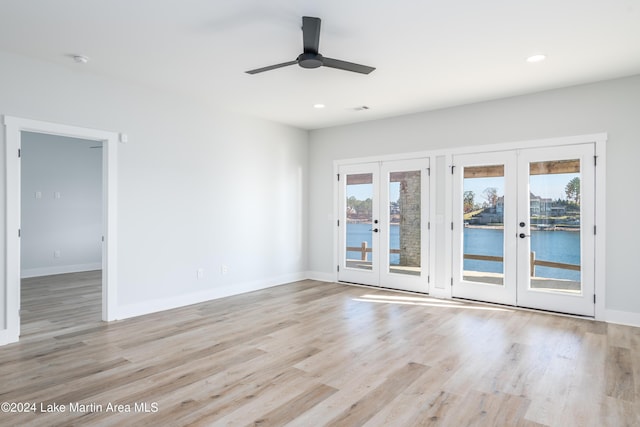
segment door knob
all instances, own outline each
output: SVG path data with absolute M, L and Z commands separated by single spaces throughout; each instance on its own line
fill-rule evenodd
M 519 236 L 521 238 L 529 237 L 531 236 L 524 233 L 520 233 Z

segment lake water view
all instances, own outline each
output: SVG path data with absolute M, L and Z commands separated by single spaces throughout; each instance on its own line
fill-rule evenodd
M 576 231 L 569 231 L 556 230 L 552 231 L 531 231 L 531 250 L 536 253 L 536 259 L 576 265 L 580 265 L 580 233 Z M 504 233 L 502 229 L 470 228 L 464 228 L 464 243 L 463 250 L 465 254 L 503 256 L 503 237 Z M 536 276 L 550 278 L 580 281 L 580 272 L 571 270 L 536 266 Z M 503 273 L 503 264 L 499 262 L 468 260 L 464 260 L 464 270 Z
M 531 231 L 531 250 L 536 252 L 536 259 L 571 264 L 580 264 L 580 233 L 575 231 L 567 231 L 556 230 L 552 231 Z M 503 256 L 503 229 L 475 228 L 469 227 L 464 229 L 464 253 L 469 254 L 499 256 Z M 371 224 L 357 223 L 347 223 L 347 246 L 359 247 L 364 240 L 371 248 L 372 240 Z M 580 281 L 580 272 L 576 271 L 536 266 L 536 277 L 542 277 Z M 464 270 L 501 273 L 503 269 L 502 263 L 498 262 L 470 260 L 464 260 Z M 391 249 L 399 249 L 399 226 L 393 223 L 390 228 Z M 360 252 L 347 252 L 347 259 L 360 259 Z M 399 262 L 399 254 L 391 254 L 391 264 L 396 266 Z M 371 254 L 368 254 L 367 260 L 371 261 Z
M 369 248 L 372 246 L 372 225 L 367 223 L 347 223 L 347 246 L 352 247 L 360 247 L 362 242 L 366 241 Z M 399 230 L 399 224 L 391 224 L 390 237 L 390 244 L 392 249 L 399 249 L 400 245 Z M 355 259 L 359 260 L 361 257 L 361 252 L 347 252 L 347 259 Z M 391 254 L 391 258 L 390 261 L 392 265 L 399 265 L 399 254 Z M 367 261 L 371 261 L 371 253 L 367 253 Z

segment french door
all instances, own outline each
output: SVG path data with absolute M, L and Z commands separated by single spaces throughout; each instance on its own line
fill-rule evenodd
M 516 270 L 515 255 L 517 244 L 515 237 L 516 227 L 516 205 L 512 202 L 516 197 L 516 152 L 511 152 L 492 153 L 454 156 L 454 192 L 453 221 L 453 279 L 452 296 L 504 304 L 516 305 Z M 513 229 L 512 233 L 504 232 Z
M 581 144 L 569 146 L 528 149 L 489 153 L 454 156 L 453 257 L 453 269 L 452 296 L 457 297 L 590 316 L 594 316 L 594 233 L 595 191 L 594 144 Z
M 340 281 L 428 293 L 428 213 L 429 159 L 408 160 L 368 163 L 339 166 L 339 256 L 338 277 Z

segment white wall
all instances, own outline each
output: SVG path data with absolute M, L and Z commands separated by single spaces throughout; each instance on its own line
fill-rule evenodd
M 188 99 L 84 72 L 73 64 L 63 67 L 7 53 L 0 53 L 0 114 L 127 133 L 130 141 L 118 147 L 118 266 L 117 289 L 119 318 L 300 279 L 306 270 L 306 247 L 308 133 L 298 129 L 216 110 Z M 229 266 L 227 275 L 220 274 L 222 264 Z M 204 269 L 204 277 L 197 280 L 196 271 Z M 0 188 L 4 194 L 4 175 L 2 171 Z M 5 153 L 3 149 L 0 159 L 3 169 Z M 0 215 L 4 215 L 6 206 L 1 206 Z
M 21 277 L 28 277 L 100 269 L 102 260 L 102 148 L 90 148 L 102 145 L 98 142 L 29 132 L 23 132 L 21 150 L 21 264 Z
M 640 181 L 638 162 L 640 158 L 640 76 L 621 79 L 435 111 L 352 125 L 312 131 L 310 135 L 310 199 L 309 266 L 312 276 L 323 277 L 334 274 L 333 247 L 333 207 L 333 160 L 421 151 L 607 132 L 609 136 L 607 146 L 606 264 L 606 309 L 637 322 L 640 317 L 640 289 L 637 270 L 638 244 L 640 237 L 634 214 L 640 211 L 640 198 L 634 195 L 633 186 Z

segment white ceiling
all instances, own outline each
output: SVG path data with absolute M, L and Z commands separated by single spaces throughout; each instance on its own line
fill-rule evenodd
M 303 128 L 314 129 L 511 96 L 640 73 L 640 0 L 454 0 L 450 1 L 420 0 L 373 1 L 367 0 L 45 0 L 0 0 L 0 50 L 35 57 L 69 67 L 184 94 L 215 106 Z M 301 16 L 321 17 L 320 53 L 326 56 L 377 67 L 369 76 L 322 67 L 311 70 L 293 66 L 250 76 L 244 71 L 295 59 L 302 50 Z M 524 58 L 537 53 L 547 54 L 547 61 L 529 65 Z M 87 55 L 91 60 L 87 65 L 75 64 L 69 57 L 73 54 Z M 325 109 L 313 109 L 315 103 L 325 103 Z M 365 104 L 370 110 L 354 111 Z

